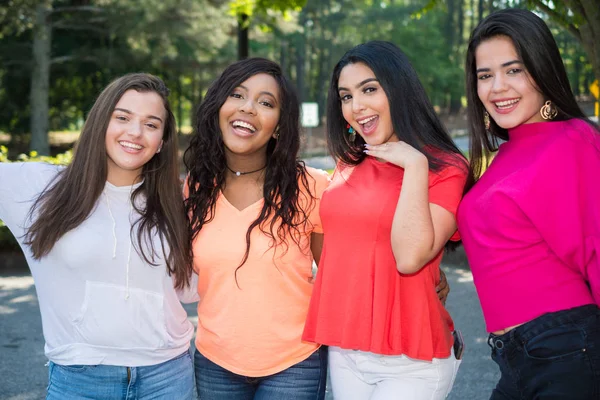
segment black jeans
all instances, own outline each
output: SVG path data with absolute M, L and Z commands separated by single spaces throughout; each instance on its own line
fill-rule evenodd
M 587 305 L 567 310 L 545 314 L 502 335 L 489 335 L 488 343 L 492 349 L 492 359 L 500 366 L 501 378 L 491 395 L 491 400 L 545 400 L 554 399 L 583 400 L 600 399 L 600 309 L 595 305 Z

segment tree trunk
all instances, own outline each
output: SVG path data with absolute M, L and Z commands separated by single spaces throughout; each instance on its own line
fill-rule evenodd
M 455 13 L 455 0 L 449 0 L 445 3 L 447 3 L 447 16 L 445 30 L 445 34 L 448 47 L 450 52 L 453 52 L 454 48 L 455 40 L 454 41 L 455 35 L 455 25 L 454 21 Z
M 306 52 L 306 38 L 305 27 L 307 16 L 306 18 L 306 13 L 303 9 L 299 19 L 300 25 L 302 28 L 300 32 L 297 37 L 298 41 L 296 48 L 296 76 L 297 88 L 300 102 L 306 101 L 306 87 L 305 74 Z
M 288 54 L 287 43 L 286 39 L 283 36 L 280 43 L 280 54 L 279 59 L 280 57 L 279 64 L 280 62 L 281 69 L 285 74 L 287 70 L 288 72 L 288 63 L 287 58 Z
M 49 88 L 51 57 L 51 39 L 52 29 L 49 17 L 51 10 L 51 1 L 46 0 L 37 5 L 36 10 L 36 20 L 33 32 L 33 59 L 31 75 L 31 82 L 30 97 L 31 111 L 30 124 L 31 134 L 30 151 L 36 151 L 42 155 L 50 155 L 50 150 L 48 137 L 49 115 Z
M 249 18 L 247 14 L 244 13 L 238 16 L 238 60 L 246 59 L 249 55 L 249 24 L 248 22 Z
M 597 0 L 581 0 L 580 5 L 585 13 L 586 20 L 587 21 L 580 26 L 581 42 L 589 58 L 596 79 L 600 81 L 600 7 L 597 2 Z

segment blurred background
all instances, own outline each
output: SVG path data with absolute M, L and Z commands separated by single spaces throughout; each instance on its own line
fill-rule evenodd
M 15 159 L 19 154 L 54 155 L 68 150 L 76 138 L 88 111 L 101 89 L 116 77 L 129 72 L 144 71 L 158 75 L 166 81 L 172 92 L 171 99 L 181 134 L 190 133 L 190 112 L 201 99 L 211 81 L 232 61 L 250 56 L 263 56 L 279 62 L 296 85 L 302 101 L 317 104 L 317 125 L 307 129 L 303 149 L 304 155 L 325 154 L 323 123 L 324 106 L 331 69 L 343 53 L 355 45 L 372 39 L 389 40 L 400 46 L 411 59 L 437 110 L 454 135 L 465 133 L 464 60 L 465 48 L 470 32 L 482 18 L 497 9 L 519 7 L 535 10 L 550 25 L 560 48 L 575 93 L 588 114 L 594 114 L 594 83 L 600 72 L 600 0 L 590 0 L 298 0 L 1 0 L 0 5 L 0 144 L 6 145 L 0 157 Z
M 304 106 L 302 158 L 312 165 L 330 170 L 334 163 L 327 155 L 324 126 L 324 107 L 331 69 L 347 49 L 372 39 L 389 40 L 400 46 L 412 61 L 436 109 L 460 148 L 467 152 L 463 62 L 469 34 L 482 18 L 495 10 L 516 6 L 533 10 L 549 24 L 559 46 L 575 95 L 588 116 L 598 115 L 598 79 L 600 75 L 600 0 L 272 0 L 0 0 L 0 162 L 45 160 L 54 163 L 69 163 L 72 154 L 70 150 L 97 95 L 111 80 L 126 73 L 143 71 L 162 76 L 171 90 L 171 101 L 180 133 L 181 150 L 185 149 L 191 133 L 190 114 L 214 78 L 230 63 L 243 57 L 262 56 L 279 62 L 295 84 Z M 47 381 L 40 316 L 32 278 L 16 241 L 0 220 L 0 399 L 21 400 L 44 398 Z M 452 290 L 447 306 L 457 326 L 463 330 L 468 350 L 449 399 L 474 400 L 488 397 L 498 378 L 497 368 L 490 360 L 481 312 L 464 252 L 445 255 L 444 264 Z M 190 320 L 197 322 L 193 305 L 188 308 Z

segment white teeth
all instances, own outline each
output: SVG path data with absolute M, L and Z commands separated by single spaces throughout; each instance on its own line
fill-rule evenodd
M 241 127 L 246 128 L 254 132 L 256 131 L 256 128 L 252 125 L 244 121 L 235 120 L 232 124 L 235 127 Z
M 376 118 L 378 117 L 376 116 L 372 116 L 370 117 L 360 121 L 356 121 L 360 124 L 363 125 L 375 119 Z
M 143 146 L 129 142 L 121 141 L 120 140 L 119 144 L 125 147 L 126 147 L 139 150 L 143 148 Z
M 498 107 L 506 107 L 514 104 L 518 102 L 520 100 L 518 99 L 513 99 L 511 100 L 503 101 L 493 103 Z

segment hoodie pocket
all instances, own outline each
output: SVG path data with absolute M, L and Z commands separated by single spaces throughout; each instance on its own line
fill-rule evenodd
M 99 282 L 86 281 L 85 296 L 79 315 L 73 321 L 81 341 L 91 345 L 118 348 L 164 348 L 168 339 L 165 323 L 164 308 L 164 296 L 161 294 L 137 288 L 127 288 L 123 286 Z

